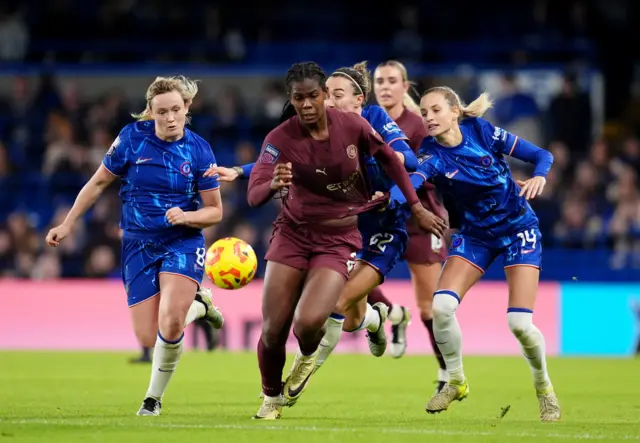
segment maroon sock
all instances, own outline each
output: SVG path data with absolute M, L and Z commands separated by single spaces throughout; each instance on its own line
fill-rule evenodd
M 368 295 L 368 303 L 372 305 L 376 303 L 381 302 L 387 306 L 390 311 L 392 307 L 391 302 L 382 292 L 379 286 L 373 289 Z
M 441 369 L 446 370 L 446 365 L 443 357 L 440 351 L 436 342 L 433 330 L 433 319 L 422 319 L 423 322 L 428 331 L 431 344 L 435 355 L 438 361 L 439 365 Z
M 263 393 L 267 396 L 274 397 L 280 395 L 282 390 L 282 374 L 286 359 L 286 350 L 285 345 L 273 347 L 268 347 L 263 343 L 262 336 L 259 341 L 257 351 L 259 364 L 262 380 L 262 387 Z

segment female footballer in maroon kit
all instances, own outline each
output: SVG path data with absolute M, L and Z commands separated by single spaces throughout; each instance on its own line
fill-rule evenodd
M 409 222 L 406 227 L 410 237 L 404 257 L 409 264 L 413 286 L 422 322 L 427 328 L 432 346 L 440 367 L 438 373 L 438 391 L 448 380 L 445 363 L 434 339 L 432 303 L 438 277 L 447 254 L 447 249 L 442 239 L 421 230 L 414 223 Z M 420 109 L 408 93 L 410 85 L 405 65 L 397 61 L 391 60 L 377 66 L 374 75 L 374 90 L 378 104 L 384 108 L 389 115 L 398 125 L 409 139 L 409 144 L 416 154 L 427 132 L 420 116 Z M 390 352 L 393 357 L 401 357 L 406 349 L 406 328 L 410 318 L 408 312 L 398 305 L 392 305 L 381 291 L 380 285 L 369 294 L 369 303 L 383 302 L 389 306 L 389 319 L 392 324 L 392 336 Z M 448 216 L 432 185 L 428 183 L 418 194 L 425 208 L 446 220 Z
M 248 189 L 248 200 L 251 207 L 264 204 L 283 188 L 289 188 L 283 200 L 283 210 L 276 220 L 270 245 L 265 258 L 267 262 L 262 301 L 263 327 L 258 346 L 258 356 L 264 396 L 263 404 L 254 418 L 279 419 L 285 401 L 282 395 L 282 373 L 286 358 L 285 345 L 292 324 L 301 352 L 299 365 L 313 364 L 324 332 L 323 325 L 333 310 L 347 279 L 349 260 L 361 245 L 361 236 L 357 228 L 357 215 L 385 203 L 386 198 L 372 201 L 361 163 L 366 156 L 375 156 L 411 203 L 412 213 L 421 227 L 440 236 L 446 227 L 444 221 L 428 211 L 421 205 L 403 165 L 393 151 L 360 115 L 325 108 L 326 88 L 326 75 L 318 65 L 310 62 L 293 65 L 287 74 L 286 83 L 290 100 L 298 114 L 274 129 L 265 139 L 258 161 L 252 171 Z

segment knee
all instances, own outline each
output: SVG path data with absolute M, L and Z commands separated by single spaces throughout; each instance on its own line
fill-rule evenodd
M 289 326 L 286 327 L 278 322 L 265 317 L 262 324 L 261 339 L 262 343 L 267 347 L 271 347 L 284 346 L 287 341 L 289 333 Z
M 445 323 L 451 320 L 454 316 L 459 304 L 459 297 L 453 291 L 436 291 L 434 295 L 432 306 L 433 321 L 437 323 Z
M 508 311 L 507 316 L 507 321 L 509 328 L 514 335 L 518 338 L 524 337 L 528 335 L 532 329 L 533 325 L 532 320 L 532 312 Z
M 158 320 L 158 324 L 160 333 L 166 340 L 177 340 L 184 331 L 184 324 L 186 313 L 182 316 L 180 312 L 171 311 L 166 313 L 160 312 Z
M 317 313 L 297 313 L 294 317 L 293 328 L 295 335 L 299 337 L 315 334 L 322 329 L 327 319 L 325 316 L 320 315 Z
M 345 298 L 341 297 L 336 304 L 336 306 L 334 309 L 334 313 L 346 316 L 347 314 L 349 302 Z

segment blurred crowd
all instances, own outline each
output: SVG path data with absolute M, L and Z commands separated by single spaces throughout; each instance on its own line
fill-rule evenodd
M 99 165 L 106 151 L 122 126 L 132 121 L 129 113 L 141 110 L 145 103 L 128 101 L 122 93 L 114 92 L 94 101 L 85 101 L 71 82 L 60 88 L 53 77 L 44 76 L 38 81 L 15 77 L 11 96 L 0 97 L 0 272 L 4 275 L 36 279 L 64 277 L 117 277 L 119 273 L 120 242 L 118 186 L 112 186 L 78 225 L 73 235 L 55 249 L 45 247 L 43 239 L 47 230 L 62 221 L 79 190 Z M 540 109 L 533 98 L 520 90 L 514 77 L 505 74 L 501 93 L 488 117 L 496 124 L 549 149 L 556 158 L 544 194 L 533 204 L 540 218 L 546 248 L 609 249 L 611 253 L 611 268 L 640 267 L 640 194 L 638 184 L 640 169 L 640 142 L 636 132 L 629 130 L 618 131 L 618 137 L 593 136 L 601 131 L 592 127 L 589 94 L 581 89 L 574 75 L 567 74 L 561 92 L 552 99 L 548 109 Z M 209 140 L 221 165 L 232 165 L 250 162 L 256 158 L 263 136 L 277 124 L 285 97 L 280 82 L 266 82 L 259 106 L 247 106 L 239 90 L 225 89 L 209 102 L 198 95 L 193 105 L 192 129 Z M 246 182 L 239 181 L 222 187 L 225 210 L 224 222 L 206 231 L 208 244 L 220 236 L 234 235 L 254 245 L 259 256 L 263 255 L 278 208 L 277 200 L 261 209 L 249 209 L 245 196 Z M 531 168 L 513 160 L 513 173 L 518 178 L 526 177 Z M 628 128 L 640 128 L 630 119 Z M 423 79 L 422 84 L 429 85 L 429 79 Z
M 238 62 L 255 56 L 255 50 L 273 43 L 297 43 L 289 46 L 289 51 L 303 43 L 321 42 L 324 47 L 332 43 L 357 42 L 388 45 L 389 53 L 379 55 L 407 60 L 439 62 L 458 55 L 468 58 L 486 49 L 501 52 L 499 48 L 516 41 L 530 49 L 550 48 L 558 56 L 565 52 L 564 45 L 574 42 L 585 46 L 586 40 L 605 32 L 608 26 L 622 27 L 632 23 L 629 0 L 568 0 L 564 2 L 545 0 L 522 0 L 516 3 L 493 0 L 470 2 L 464 0 L 404 2 L 383 8 L 363 7 L 362 2 L 345 0 L 329 7 L 321 2 L 302 3 L 289 0 L 275 0 L 262 4 L 253 1 L 215 2 L 200 0 L 169 2 L 158 0 L 104 0 L 96 4 L 80 0 L 24 0 L 20 2 L 4 2 L 0 9 L 0 60 L 59 61 L 78 63 L 93 61 L 149 61 Z M 484 43 L 469 50 L 460 47 L 437 50 L 440 39 Z M 478 33 L 479 27 L 490 28 L 490 33 Z M 154 44 L 157 39 L 162 39 L 162 44 Z

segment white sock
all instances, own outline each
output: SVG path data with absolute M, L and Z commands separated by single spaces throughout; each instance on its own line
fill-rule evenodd
M 433 314 L 434 312 L 433 325 L 434 335 L 438 345 L 446 364 L 450 382 L 462 382 L 466 379 L 463 372 L 462 357 L 462 335 L 460 327 L 455 314 L 459 304 L 459 297 L 455 292 L 447 290 L 440 290 L 435 292 L 433 303 Z
M 389 322 L 393 325 L 397 325 L 403 321 L 404 317 L 404 312 L 401 306 L 397 304 L 392 304 L 392 305 L 387 318 Z
M 358 330 L 366 329 L 370 332 L 374 333 L 378 331 L 381 326 L 381 318 L 379 312 L 375 309 L 373 309 L 367 302 L 366 307 L 366 311 L 365 316 L 360 328 Z
M 445 382 L 449 382 L 450 379 L 449 374 L 446 369 L 438 368 L 438 373 L 437 380 L 440 381 Z
M 316 362 L 316 367 L 319 368 L 325 362 L 329 355 L 333 352 L 341 337 L 342 333 L 342 328 L 344 321 L 344 317 L 333 314 L 325 322 L 326 331 L 324 336 L 320 343 L 318 356 Z
M 187 313 L 185 323 L 185 327 L 194 321 L 198 319 L 203 318 L 206 314 L 206 306 L 201 301 L 194 300 L 191 305 Z
M 536 389 L 543 389 L 549 387 L 551 383 L 547 372 L 544 337 L 538 328 L 532 323 L 533 311 L 522 308 L 509 308 L 507 312 L 507 320 L 510 329 L 520 343 L 523 354 L 524 355 L 533 375 L 534 385 Z
M 145 397 L 152 397 L 161 401 L 172 375 L 176 368 L 183 350 L 183 342 L 184 334 L 175 342 L 170 343 L 164 340 L 158 332 L 158 335 L 153 354 L 151 378 L 148 390 Z

